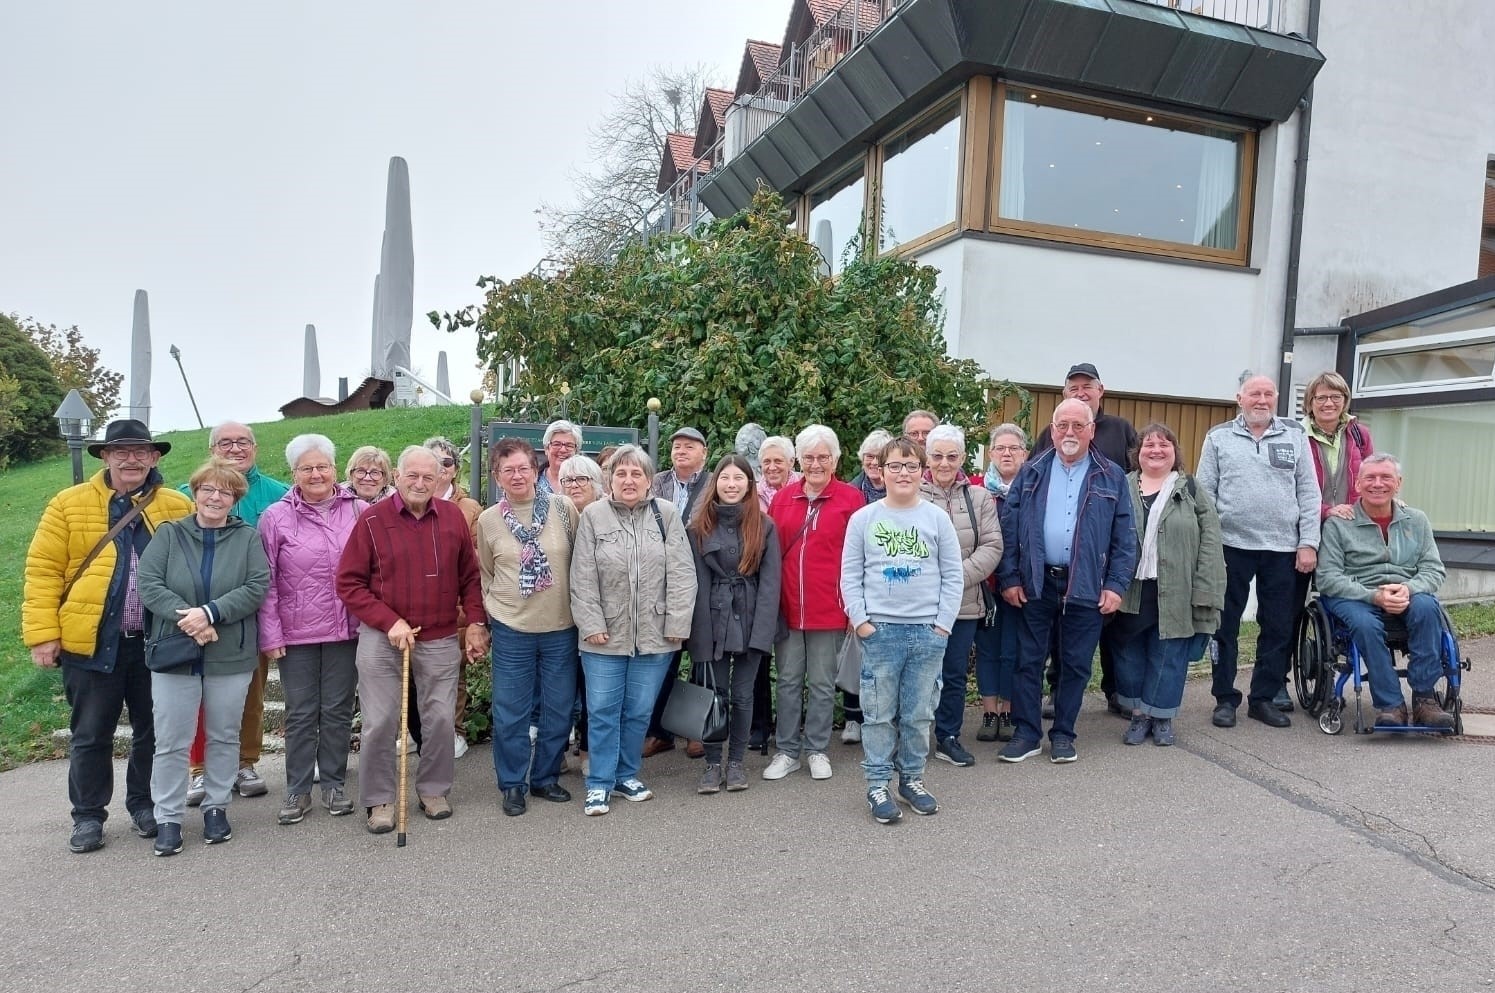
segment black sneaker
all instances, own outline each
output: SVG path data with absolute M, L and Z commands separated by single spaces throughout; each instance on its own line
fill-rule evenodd
M 976 736 L 978 741 L 985 742 L 991 742 L 999 740 L 998 735 L 999 715 L 992 713 L 983 713 L 981 727 Z
M 228 842 L 233 838 L 230 825 L 224 809 L 220 807 L 213 807 L 204 810 L 204 821 L 203 834 L 205 843 L 210 845 Z
M 1037 756 L 1042 752 L 1038 742 L 1024 739 L 1014 738 L 997 754 L 1002 762 L 1019 763 L 1030 757 Z
M 975 758 L 961 744 L 957 736 L 950 736 L 938 741 L 936 749 L 936 757 L 959 767 L 968 767 L 975 764 Z
M 1050 756 L 1051 762 L 1057 764 L 1072 763 L 1077 761 L 1078 756 L 1073 741 L 1067 738 L 1057 738 L 1050 741 Z
M 890 794 L 886 785 L 870 788 L 867 793 L 867 800 L 871 814 L 878 823 L 885 824 L 897 823 L 903 815 Z
M 159 825 L 153 850 L 154 855 L 160 857 L 167 857 L 180 853 L 183 848 L 181 825 L 177 823 L 164 823 Z
M 104 847 L 103 826 L 102 821 L 92 820 L 84 820 L 75 824 L 71 833 L 68 847 L 71 852 L 79 854 L 95 851 Z
M 141 838 L 153 838 L 157 836 L 158 826 L 151 809 L 147 808 L 133 812 L 131 818 L 134 832 Z
M 938 810 L 938 804 L 935 798 L 927 791 L 921 779 L 900 779 L 898 790 L 898 796 L 918 815 L 934 815 Z

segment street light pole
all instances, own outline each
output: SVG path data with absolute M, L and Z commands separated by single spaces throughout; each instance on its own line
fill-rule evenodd
M 172 358 L 176 361 L 191 403 L 200 428 L 204 428 L 205 426 L 197 406 L 189 383 L 180 359 L 180 350 L 173 343 L 169 350 Z
M 60 434 L 67 442 L 71 455 L 74 486 L 84 482 L 82 455 L 87 437 L 92 433 L 94 416 L 77 389 L 71 389 L 53 416 L 58 420 Z

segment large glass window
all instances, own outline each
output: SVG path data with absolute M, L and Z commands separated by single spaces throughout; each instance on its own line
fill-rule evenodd
M 840 273 L 848 249 L 861 230 L 863 218 L 865 195 L 864 169 L 859 165 L 856 169 L 811 195 L 808 222 L 808 238 L 824 255 L 831 274 Z
M 1012 86 L 1005 89 L 1000 137 L 1000 167 L 996 203 L 997 226 L 1020 230 L 1036 225 L 1082 233 L 1099 233 L 1099 242 L 1168 242 L 1193 249 L 1182 254 L 1244 260 L 1246 239 L 1241 199 L 1249 193 L 1243 178 L 1250 138 L 1247 133 L 1177 120 L 1143 110 L 1089 104 L 1044 91 Z
M 1376 409 L 1359 413 L 1370 428 L 1377 450 L 1392 453 L 1403 463 L 1404 484 L 1399 497 L 1427 514 L 1436 531 L 1495 531 L 1495 452 L 1489 442 L 1495 431 L 1495 401 L 1397 409 Z
M 960 159 L 960 116 L 958 100 L 882 146 L 880 248 L 887 250 L 954 223 L 957 217 Z

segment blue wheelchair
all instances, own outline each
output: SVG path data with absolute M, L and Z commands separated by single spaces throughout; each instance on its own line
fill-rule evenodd
M 1440 705 L 1455 718 L 1452 728 L 1433 727 L 1413 724 L 1390 726 L 1367 723 L 1361 696 L 1367 677 L 1361 654 L 1352 639 L 1315 595 L 1307 603 L 1297 625 L 1292 664 L 1295 691 L 1300 705 L 1306 713 L 1317 718 L 1321 731 L 1334 736 L 1343 730 L 1346 705 L 1344 687 L 1353 682 L 1355 733 L 1416 733 L 1454 735 L 1463 734 L 1462 703 L 1460 696 L 1461 672 L 1471 669 L 1470 662 L 1461 655 L 1454 627 L 1441 603 L 1441 688 L 1436 691 Z M 1385 619 L 1386 645 L 1391 649 L 1396 672 L 1402 681 L 1407 680 L 1408 636 L 1403 620 L 1390 614 Z

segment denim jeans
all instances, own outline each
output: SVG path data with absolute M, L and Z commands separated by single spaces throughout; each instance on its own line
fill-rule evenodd
M 1256 584 L 1257 618 L 1260 631 L 1257 643 L 1257 655 L 1249 693 L 1249 701 L 1269 703 L 1285 685 L 1292 637 L 1303 602 L 1298 596 L 1299 585 L 1295 553 L 1239 549 L 1226 545 L 1223 550 L 1226 569 L 1227 587 L 1221 621 L 1216 637 L 1219 647 L 1218 659 L 1213 668 L 1213 694 L 1218 702 L 1239 706 L 1243 697 L 1234 685 L 1237 671 L 1239 627 L 1253 578 Z
M 997 621 L 994 626 L 987 628 L 978 627 L 975 637 L 976 661 L 976 675 L 979 695 L 986 697 L 991 696 L 1010 701 L 1013 695 L 1013 685 L 1017 661 L 1019 632 L 1022 622 L 1021 609 L 1012 607 L 1003 600 L 998 603 Z
M 1067 581 L 1046 574 L 1043 592 L 1039 598 L 1030 600 L 1020 609 L 1023 621 L 1019 636 L 1019 659 L 1015 679 L 1013 703 L 1014 738 L 1037 743 L 1042 737 L 1041 698 L 1044 663 L 1052 646 L 1059 668 L 1055 697 L 1055 718 L 1049 734 L 1050 740 L 1074 740 L 1074 726 L 1092 670 L 1093 660 L 1101 634 L 1102 618 L 1097 605 L 1062 600 Z
M 144 662 L 144 638 L 119 638 L 115 666 L 112 672 L 97 671 L 71 665 L 62 665 L 62 678 L 65 695 L 71 709 L 70 726 L 72 734 L 69 749 L 68 788 L 74 824 L 89 820 L 106 821 L 114 783 L 113 738 L 123 708 L 128 707 L 132 736 L 126 773 L 126 808 L 131 814 L 152 809 L 151 782 L 155 744 L 150 672 Z
M 1180 709 L 1189 664 L 1205 636 L 1200 635 L 1183 638 L 1160 639 L 1157 622 L 1142 624 L 1131 615 L 1120 615 L 1108 629 L 1116 632 L 1115 672 L 1118 702 L 1122 707 L 1155 718 L 1174 718 Z
M 935 737 L 937 741 L 960 734 L 966 705 L 966 693 L 971 649 L 980 622 L 976 619 L 966 619 L 955 622 L 944 648 L 942 666 L 942 684 L 935 716 Z
M 904 779 L 922 779 L 929 750 L 929 731 L 933 721 L 935 701 L 940 691 L 942 666 L 948 639 L 936 633 L 931 625 L 878 623 L 872 635 L 861 640 L 862 658 L 860 693 L 863 716 L 862 735 L 864 774 L 869 787 L 888 785 L 895 770 Z
M 610 790 L 618 783 L 637 776 L 641 764 L 644 737 L 673 653 L 648 654 L 629 656 L 599 654 L 582 650 L 581 656 L 587 691 L 589 762 L 587 790 Z
M 1384 625 L 1385 612 L 1369 602 L 1325 596 L 1321 598 L 1323 605 L 1349 632 L 1362 658 L 1369 678 L 1372 700 L 1377 709 L 1384 710 L 1402 705 L 1404 700 L 1390 650 L 1387 646 Z M 1443 673 L 1441 632 L 1442 623 L 1437 598 L 1427 593 L 1414 593 L 1405 615 L 1409 649 L 1408 680 L 1414 694 L 1431 694 Z
M 501 790 L 554 784 L 569 736 L 576 689 L 576 627 L 541 633 L 521 632 L 496 619 L 490 619 L 492 650 L 492 708 L 493 730 L 492 748 L 497 785 Z M 529 729 L 537 687 L 541 705 L 532 758 Z

